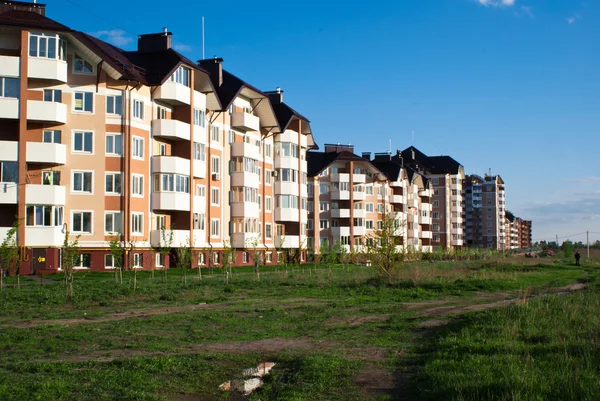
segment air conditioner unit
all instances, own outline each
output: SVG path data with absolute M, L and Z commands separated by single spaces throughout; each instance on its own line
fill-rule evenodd
M 278 176 L 278 172 L 277 170 L 273 170 L 271 173 L 272 178 L 273 177 L 277 177 Z
M 220 179 L 220 175 L 217 173 L 213 174 L 212 175 L 212 180 L 217 181 L 221 180 Z

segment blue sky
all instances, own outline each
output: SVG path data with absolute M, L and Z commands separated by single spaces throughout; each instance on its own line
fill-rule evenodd
M 467 173 L 483 174 L 490 169 L 506 181 L 508 210 L 534 221 L 534 240 L 568 236 L 587 231 L 600 233 L 600 31 L 600 2 L 568 0 L 414 0 L 369 2 L 329 1 L 234 1 L 224 2 L 162 1 L 126 2 L 111 0 L 95 3 L 72 0 L 48 0 L 48 16 L 73 28 L 94 34 L 125 49 L 135 49 L 137 34 L 158 32 L 165 26 L 174 33 L 174 46 L 193 60 L 202 58 L 201 17 L 206 16 L 206 57 L 222 56 L 225 68 L 263 90 L 284 89 L 286 102 L 310 119 L 317 143 L 353 143 L 357 151 L 387 151 L 391 139 L 393 150 L 413 145 L 429 155 L 450 155 L 463 164 Z M 585 234 L 569 238 L 585 241 Z M 591 239 L 600 239 L 600 234 L 592 234 Z

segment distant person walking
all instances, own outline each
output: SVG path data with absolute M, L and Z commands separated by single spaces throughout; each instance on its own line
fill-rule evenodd
M 578 249 L 575 253 L 575 256 L 576 266 L 580 266 L 580 260 L 581 256 L 579 251 Z

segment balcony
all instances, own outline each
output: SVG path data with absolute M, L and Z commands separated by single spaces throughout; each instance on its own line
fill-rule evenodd
M 274 242 L 275 247 L 279 248 L 290 249 L 299 249 L 301 244 L 300 236 L 296 235 L 289 235 L 279 236 L 275 235 Z
M 193 141 L 196 142 L 200 143 L 207 144 L 207 137 L 206 128 L 200 126 L 194 125 L 192 126 L 193 134 Z
M 424 239 L 432 239 L 433 237 L 433 235 L 431 231 L 420 231 L 419 234 L 419 238 Z
M 350 218 L 350 209 L 332 209 L 330 213 L 331 213 L 331 218 Z
M 3 240 L 7 237 L 8 233 L 11 228 L 12 227 L 0 227 L 0 238 Z
M 34 142 L 26 142 L 26 161 L 29 163 L 40 163 L 60 165 L 66 165 L 66 156 L 67 152 L 66 145 L 62 144 Z
M 171 140 L 176 141 L 190 141 L 190 124 L 177 120 L 162 119 L 152 120 L 152 135 L 155 137 L 160 137 Z
M 297 170 L 299 169 L 299 159 L 297 158 L 285 156 L 279 156 L 274 158 L 274 166 L 276 169 L 279 168 L 287 168 Z
M 0 182 L 0 204 L 17 204 L 18 196 L 18 184 L 10 182 Z M 0 243 L 4 238 L 5 237 L 0 237 Z
M 20 58 L 15 56 L 0 56 L 0 76 L 5 77 L 20 77 Z
M 330 178 L 330 182 L 350 182 L 350 175 L 347 173 L 339 173 L 337 174 L 331 174 Z
M 331 227 L 331 235 L 335 237 L 346 236 L 350 236 L 350 227 Z M 355 231 L 354 235 L 359 235 L 357 234 L 356 233 L 356 229 L 359 227 L 354 227 L 354 231 Z
M 247 247 L 249 248 L 254 246 L 254 244 L 260 245 L 264 242 L 259 233 L 233 233 L 231 236 L 231 246 L 237 248 Z
M 186 211 L 190 211 L 190 195 L 186 193 L 168 192 L 152 192 L 152 210 L 165 210 Z
M 367 213 L 365 209 L 354 209 L 353 217 L 358 218 L 366 218 L 366 215 Z
M 365 183 L 366 181 L 366 175 L 364 174 L 353 174 L 353 183 Z
M 0 119 L 19 119 L 19 99 L 15 98 L 0 98 Z
M 407 229 L 406 231 L 408 239 L 409 238 L 419 238 L 419 230 L 415 228 L 411 229 Z
M 420 215 L 418 219 L 418 223 L 421 224 L 429 225 L 432 224 L 432 218 L 429 216 L 424 216 Z
M 287 208 L 276 208 L 275 211 L 275 221 L 280 222 L 298 222 L 300 216 L 299 211 L 299 209 Z
M 259 188 L 260 184 L 259 175 L 254 173 L 246 172 L 233 172 L 231 175 L 231 186 L 237 187 L 244 186 L 254 188 Z M 277 184 L 282 184 L 278 182 L 275 184 L 277 189 Z M 284 184 L 289 184 L 288 182 Z
M 159 100 L 172 105 L 191 105 L 191 92 L 190 88 L 182 84 L 169 80 L 156 89 L 154 96 L 155 100 Z
M 298 183 L 294 182 L 287 182 L 277 181 L 274 186 L 274 190 L 276 195 L 300 195 L 299 192 L 299 188 Z
M 246 202 L 231 202 L 231 217 L 248 218 L 260 218 L 260 212 L 258 203 Z
M 407 221 L 410 223 L 418 222 L 419 218 L 419 216 L 415 214 L 409 214 L 407 217 Z
M 451 245 L 454 246 L 463 246 L 463 241 L 462 239 L 460 240 L 451 240 Z
M 59 81 L 65 83 L 67 82 L 67 75 L 68 67 L 67 62 L 58 59 L 54 59 L 33 57 L 29 57 L 28 62 L 28 78 L 47 79 L 45 80 Z
M 62 232 L 62 226 L 58 227 L 25 227 L 25 246 L 36 247 L 57 247 L 62 246 L 64 239 L 64 235 Z
M 259 152 L 259 147 L 253 144 L 248 143 L 244 142 L 236 142 L 231 145 L 231 157 L 245 157 L 250 158 L 256 160 L 261 160 L 262 158 Z
M 66 187 L 57 185 L 46 185 L 26 184 L 26 197 L 25 202 L 29 205 L 65 205 L 66 195 Z
M 172 233 L 172 241 L 171 243 L 172 247 L 179 247 L 188 245 L 188 240 L 190 236 L 190 230 L 164 230 L 164 237 L 163 234 L 163 230 L 151 230 L 150 233 L 150 244 L 154 247 L 167 246 Z
M 36 121 L 63 124 L 67 122 L 67 108 L 66 104 L 55 102 L 49 102 L 33 100 L 27 100 L 27 121 Z
M 350 198 L 350 191 L 338 191 L 334 190 L 330 192 L 330 199 L 333 200 L 349 200 Z
M 167 173 L 184 175 L 189 176 L 190 174 L 190 160 L 178 157 L 172 156 L 152 156 L 152 173 Z
M 391 195 L 390 198 L 390 203 L 395 204 L 403 204 L 404 202 L 404 197 L 401 195 Z
M 206 178 L 206 162 L 198 160 L 193 160 L 193 176 L 197 178 Z
M 419 200 L 416 198 L 412 198 L 407 200 L 407 206 L 410 208 L 417 208 L 419 204 Z
M 0 141 L 0 161 L 18 161 L 18 149 L 19 141 Z
M 260 127 L 260 123 L 259 118 L 251 114 L 244 112 L 233 112 L 231 116 L 231 124 L 232 128 L 242 131 L 259 131 Z
M 193 211 L 196 213 L 205 213 L 206 209 L 206 197 L 202 196 L 194 196 L 193 199 Z
M 353 200 L 357 201 L 358 200 L 365 200 L 366 198 L 366 196 L 365 192 L 354 191 L 353 196 Z
M 366 235 L 367 230 L 365 226 L 357 226 L 353 227 L 353 232 L 354 236 L 362 236 Z M 339 235 L 343 235 L 345 234 L 341 234 Z

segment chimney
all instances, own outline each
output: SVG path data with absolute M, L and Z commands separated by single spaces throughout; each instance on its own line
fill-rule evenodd
M 138 35 L 138 52 L 143 53 L 149 53 L 167 50 L 172 47 L 172 33 L 168 31 L 166 26 L 161 33 L 148 34 Z
M 277 87 L 275 91 L 269 91 L 265 92 L 269 98 L 270 101 L 274 104 L 280 104 L 284 102 L 283 99 L 283 95 L 284 91 L 279 87 Z
M 212 59 L 198 60 L 199 66 L 207 71 L 212 75 L 216 75 L 218 79 L 218 86 L 221 86 L 223 83 L 223 72 L 222 67 L 223 59 L 216 56 Z
M 17 1 L 6 1 L 2 0 L 4 1 L 0 1 L 0 13 L 6 12 L 11 10 L 15 10 L 31 12 L 39 14 L 45 17 L 45 12 L 46 4 L 37 4 L 35 1 L 32 3 Z
M 371 152 L 362 152 L 361 155 L 362 158 L 369 161 L 371 160 Z

